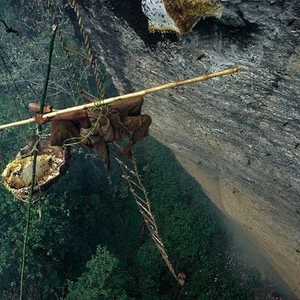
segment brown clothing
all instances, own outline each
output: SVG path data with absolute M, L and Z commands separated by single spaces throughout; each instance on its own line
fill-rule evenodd
M 78 120 L 73 121 L 67 120 L 53 120 L 51 128 L 51 144 L 57 146 L 69 145 L 77 142 L 82 146 L 94 149 L 97 153 L 103 157 L 107 169 L 109 166 L 109 160 L 107 144 L 114 141 L 123 139 L 130 135 L 130 141 L 128 146 L 124 148 L 123 154 L 126 156 L 130 156 L 130 151 L 133 145 L 139 140 L 145 137 L 149 134 L 149 127 L 151 123 L 151 118 L 149 115 L 141 114 L 141 110 L 143 103 L 143 97 L 136 97 L 136 98 L 115 102 L 101 110 L 95 108 L 87 110 L 87 115 L 91 122 L 91 128 L 83 128 Z

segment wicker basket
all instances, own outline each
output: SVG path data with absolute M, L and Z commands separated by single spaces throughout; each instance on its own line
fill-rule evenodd
M 53 146 L 50 145 L 50 137 L 43 135 L 39 142 L 38 149 L 39 153 L 37 157 L 36 170 L 36 181 L 34 186 L 32 203 L 38 201 L 42 195 L 46 191 L 66 172 L 69 166 L 70 158 L 70 153 L 68 148 Z M 16 198 L 25 202 L 28 202 L 28 198 L 30 194 L 33 166 L 33 152 L 32 150 L 36 142 L 36 137 L 28 139 L 25 147 L 21 149 L 14 160 L 8 164 L 2 174 L 2 179 L 5 186 Z

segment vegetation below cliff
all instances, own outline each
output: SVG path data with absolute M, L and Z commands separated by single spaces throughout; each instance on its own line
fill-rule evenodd
M 197 183 L 180 167 L 168 149 L 162 146 L 151 137 L 137 146 L 136 154 L 152 206 L 163 240 L 176 270 L 187 274 L 187 280 L 182 292 L 169 273 L 151 239 L 133 198 L 115 162 L 112 167 L 112 176 L 113 186 L 109 186 L 100 159 L 90 154 L 76 154 L 71 169 L 49 192 L 47 196 L 37 205 L 32 208 L 33 216 L 26 269 L 26 294 L 29 299 L 50 299 L 68 296 L 67 299 L 130 299 L 171 299 L 181 294 L 181 299 L 251 299 L 255 295 L 267 300 L 279 295 L 261 279 L 258 271 L 240 266 L 232 256 L 226 233 L 220 226 L 218 212 L 201 190 Z M 25 204 L 13 199 L 1 185 L 1 200 L 0 210 L 2 217 L 0 246 L 1 244 L 0 281 L 1 299 L 17 299 L 24 224 Z

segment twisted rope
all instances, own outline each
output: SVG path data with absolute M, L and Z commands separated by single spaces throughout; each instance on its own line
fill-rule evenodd
M 76 14 L 77 20 L 80 30 L 80 32 L 83 38 L 86 50 L 88 55 L 88 59 L 93 71 L 96 81 L 97 86 L 100 94 L 100 98 L 104 100 L 105 95 L 105 91 L 99 74 L 98 70 L 90 44 L 88 36 L 85 31 L 84 27 L 80 13 L 80 11 L 77 3 L 76 0 L 71 0 L 71 5 L 73 9 Z
M 124 162 L 117 158 L 116 159 L 119 164 L 121 168 L 123 173 L 122 177 L 127 181 L 129 188 L 138 206 L 139 210 L 142 215 L 147 226 L 150 232 L 150 235 L 154 242 L 162 257 L 170 272 L 177 281 L 179 285 L 183 286 L 184 282 L 180 280 L 176 274 L 174 269 L 170 261 L 166 252 L 165 247 L 159 234 L 157 225 L 151 210 L 150 202 L 148 197 L 147 192 L 141 180 L 137 167 L 135 158 L 133 155 L 133 164 L 134 170 L 130 169 Z M 136 189 L 140 191 L 143 195 L 139 195 Z

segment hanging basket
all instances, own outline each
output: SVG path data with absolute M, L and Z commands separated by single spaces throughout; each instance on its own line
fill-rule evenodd
M 42 194 L 46 192 L 68 169 L 71 155 L 68 148 L 53 146 L 50 145 L 50 137 L 45 135 L 40 138 L 38 149 L 39 153 L 37 157 L 36 168 L 36 181 L 33 190 L 33 196 L 32 203 L 38 201 Z M 37 139 L 34 137 L 27 141 L 26 146 L 20 150 L 15 159 L 7 165 L 2 174 L 2 179 L 5 186 L 16 198 L 25 202 L 28 202 L 28 198 L 30 194 L 33 166 L 33 149 Z

